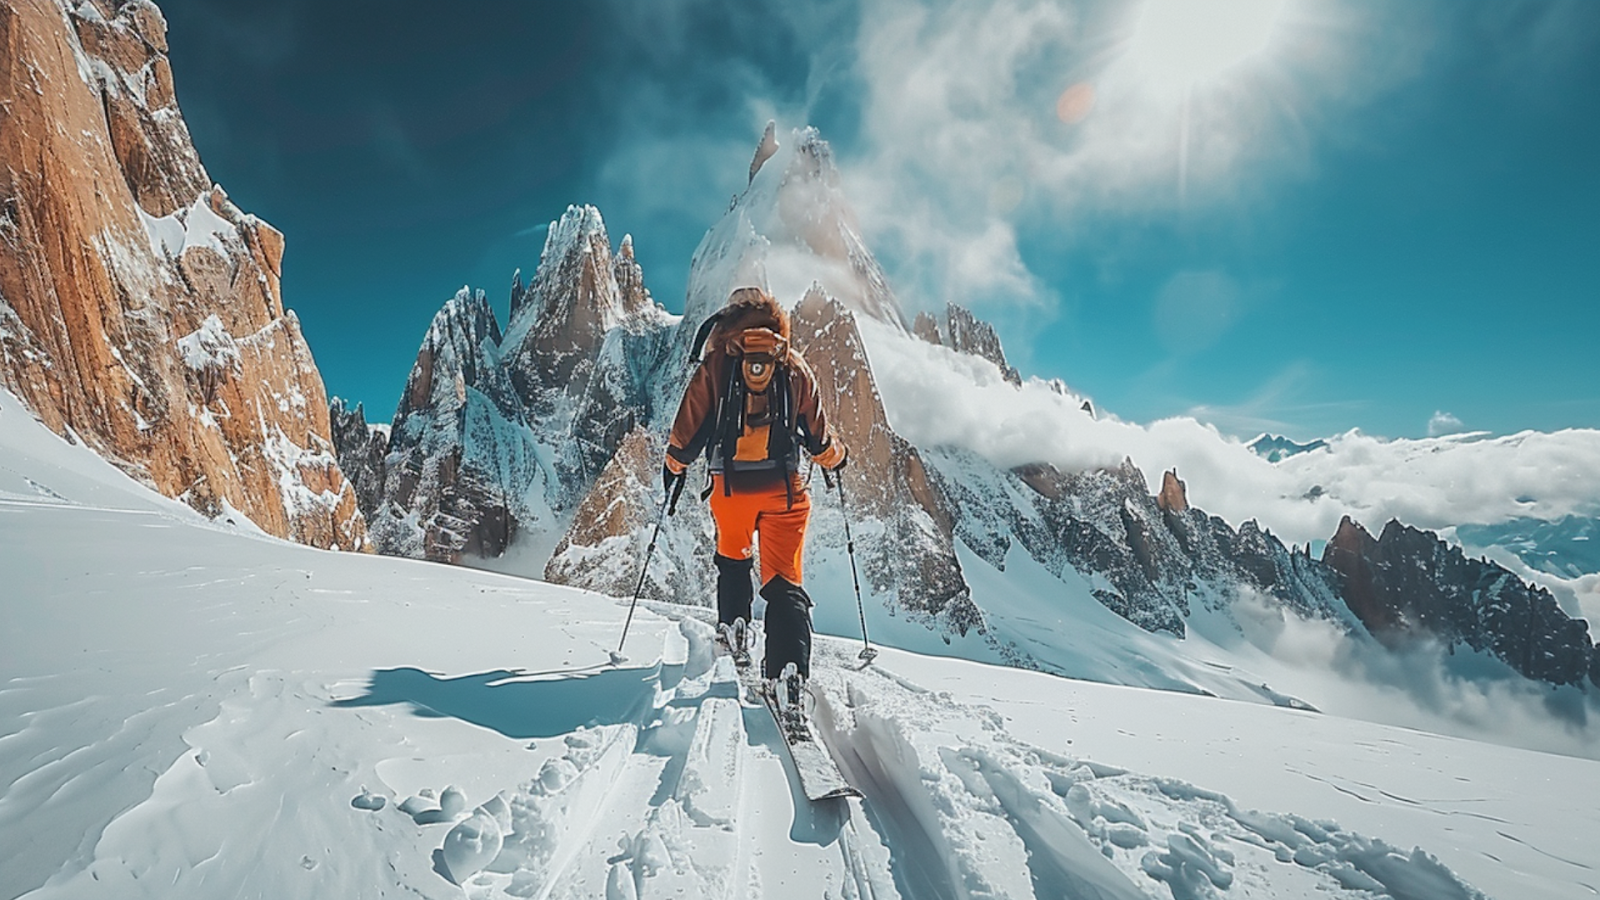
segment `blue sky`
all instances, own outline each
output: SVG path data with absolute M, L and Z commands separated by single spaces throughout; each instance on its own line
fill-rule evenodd
M 463 283 L 486 289 L 503 313 L 512 270 L 535 268 L 545 225 L 570 203 L 596 203 L 616 239 L 631 231 L 649 288 L 669 309 L 680 309 L 690 252 L 736 191 L 763 123 L 816 124 L 834 145 L 864 230 L 909 310 L 960 301 L 994 322 L 1024 374 L 1061 378 L 1127 419 L 1192 415 L 1242 437 L 1269 429 L 1304 438 L 1356 428 L 1397 438 L 1456 428 L 1505 432 L 1600 426 L 1600 4 L 1589 2 L 1338 2 L 1239 0 L 1192 23 L 1171 3 L 872 0 L 794 4 L 725 0 L 571 4 L 163 0 L 179 99 L 203 161 L 239 204 L 286 231 L 285 302 L 299 313 L 331 393 L 366 402 L 372 419 L 388 419 L 431 314 Z

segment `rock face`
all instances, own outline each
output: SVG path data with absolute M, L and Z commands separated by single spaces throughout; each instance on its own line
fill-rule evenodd
M 1169 470 L 1163 474 L 1162 488 L 1156 498 L 1157 505 L 1162 511 L 1181 514 L 1189 510 L 1186 491 L 1186 485 L 1179 479 L 1175 470 Z
M 354 489 L 359 507 L 364 515 L 369 515 L 380 503 L 386 469 L 385 465 L 388 448 L 389 427 L 385 425 L 371 426 L 366 420 L 363 407 L 359 402 L 352 411 L 341 398 L 335 397 L 330 402 L 330 426 L 341 469 Z
M 850 449 L 850 462 L 840 476 L 853 527 L 867 536 L 855 540 L 870 589 L 890 604 L 941 621 L 961 635 L 983 623 L 961 571 L 954 547 L 954 524 L 946 500 L 934 484 L 919 451 L 890 428 L 854 315 L 815 286 L 796 306 L 793 318 L 795 343 L 813 369 L 824 404 L 833 411 L 833 426 Z M 815 541 L 843 550 L 844 528 L 831 507 L 819 514 Z M 860 522 L 874 523 L 863 529 Z
M 1391 643 L 1417 637 L 1433 637 L 1451 646 L 1464 644 L 1477 651 L 1491 653 L 1528 678 L 1559 684 L 1580 685 L 1587 679 L 1600 686 L 1593 674 L 1600 651 L 1590 642 L 1585 622 L 1566 616 L 1548 591 L 1527 584 L 1496 563 L 1471 559 L 1430 533 L 1390 521 L 1377 539 L 1346 516 L 1323 552 L 1323 561 L 1343 576 L 1348 606 L 1374 635 Z
M 417 355 L 379 460 L 374 462 L 373 437 L 353 425 L 337 429 L 339 457 L 355 471 L 378 473 L 362 481 L 362 503 L 380 552 L 450 562 L 501 555 L 522 530 L 554 539 L 566 529 L 575 511 L 629 432 L 651 414 L 650 377 L 658 366 L 673 319 L 652 302 L 626 236 L 614 255 L 602 219 L 594 207 L 573 207 L 549 229 L 537 276 L 524 288 L 519 273 L 513 284 L 510 323 L 504 334 L 484 296 L 464 288 L 437 313 Z
M 293 313 L 285 311 L 279 287 L 284 238 L 275 228 L 241 211 L 208 179 L 176 106 L 162 15 L 151 2 L 11 0 L 0 9 L 0 158 L 7 162 L 0 174 L 0 385 L 18 395 L 44 424 L 71 439 L 80 439 L 137 479 L 212 516 L 233 507 L 270 533 L 322 547 L 365 548 L 367 532 L 354 495 L 334 459 L 324 387 Z
M 1267 596 L 1305 616 L 1340 620 L 1340 606 L 1334 573 L 1314 561 L 1291 552 L 1269 533 L 1248 521 L 1236 531 L 1224 521 L 1193 508 L 1166 509 L 1146 490 L 1143 474 L 1128 460 L 1116 469 L 1064 473 L 1050 466 L 1031 465 L 1004 472 L 969 454 L 947 450 L 929 454 L 938 483 L 955 508 L 956 535 L 992 566 L 1003 569 L 1010 554 L 1019 549 L 1060 579 L 1085 578 L 1102 604 L 1145 630 L 1183 635 L 1196 598 L 1220 609 L 1248 590 Z
M 959 352 L 975 355 L 995 363 L 1007 381 L 1017 384 L 1021 383 L 1020 373 L 1008 364 L 998 336 L 990 324 L 978 319 L 969 311 L 954 303 L 948 303 L 946 315 L 947 331 L 949 338 L 948 345 Z

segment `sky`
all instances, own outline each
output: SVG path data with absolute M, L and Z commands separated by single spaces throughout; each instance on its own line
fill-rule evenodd
M 180 105 L 206 168 L 238 204 L 287 233 L 283 296 L 300 317 L 330 392 L 366 404 L 371 421 L 388 420 L 432 314 L 464 283 L 485 290 L 504 316 L 513 271 L 535 269 L 547 224 L 573 202 L 598 205 L 616 242 L 631 232 L 648 288 L 669 310 L 680 311 L 692 249 L 743 186 L 752 149 L 768 118 L 787 131 L 810 123 L 831 142 L 862 229 L 909 313 L 958 301 L 994 323 L 1023 375 L 1060 379 L 1126 420 L 1190 416 L 1244 438 L 1266 430 L 1303 440 L 1352 430 L 1388 437 L 1600 426 L 1600 152 L 1600 4 L 1585 2 L 1406 3 L 1227 0 L 912 2 L 908 0 L 671 0 L 593 3 L 162 0 Z

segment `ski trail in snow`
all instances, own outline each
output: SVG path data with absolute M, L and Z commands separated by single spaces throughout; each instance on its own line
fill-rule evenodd
M 1008 736 L 998 715 L 928 691 L 877 666 L 853 672 L 843 646 L 829 642 L 815 667 L 819 692 L 817 723 L 845 772 L 867 794 L 866 809 L 889 839 L 890 864 L 906 896 L 917 898 L 1065 897 L 1101 900 L 1144 898 L 1367 898 L 1375 895 L 1433 900 L 1480 900 L 1485 897 L 1422 849 L 1404 850 L 1341 828 L 1338 823 L 1239 808 L 1229 797 L 1171 779 L 1150 777 L 1029 747 Z
M 814 667 L 815 732 L 865 798 L 807 802 L 767 709 L 743 700 L 731 660 L 713 655 L 711 627 L 687 614 L 668 633 L 655 700 L 637 721 L 572 731 L 531 781 L 498 794 L 469 815 L 463 808 L 437 853 L 437 876 L 457 882 L 471 900 L 824 897 L 858 900 L 1062 897 L 1086 900 L 1203 900 L 1207 898 L 1354 900 L 1378 895 L 1433 900 L 1483 900 L 1483 896 L 1420 848 L 1407 852 L 1325 821 L 1239 808 L 1230 798 L 1188 784 L 1051 753 L 1014 740 L 994 711 L 960 703 L 877 666 L 854 669 L 845 643 L 819 639 Z
M 435 854 L 435 876 L 455 883 L 472 900 L 513 897 L 534 900 L 603 897 L 612 900 L 655 898 L 833 897 L 842 900 L 891 900 L 900 896 L 888 874 L 888 848 L 868 825 L 859 801 L 836 800 L 813 804 L 805 799 L 765 706 L 743 701 L 732 660 L 714 657 L 711 628 L 693 615 L 681 617 L 664 650 L 662 670 L 678 673 L 677 681 L 665 676 L 652 707 L 637 723 L 578 731 L 564 736 L 565 753 L 547 760 L 536 779 L 497 794 L 471 815 L 455 812 L 456 825 Z M 352 805 L 372 804 L 363 793 Z

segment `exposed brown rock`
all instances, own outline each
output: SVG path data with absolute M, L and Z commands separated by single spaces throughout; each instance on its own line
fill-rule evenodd
M 581 502 L 571 525 L 549 560 L 543 576 L 552 583 L 575 585 L 619 597 L 629 596 L 640 583 L 640 567 L 644 565 L 648 543 L 654 536 L 659 543 L 651 558 L 650 576 L 642 582 L 643 597 L 692 605 L 708 603 L 714 595 L 706 581 L 712 570 L 713 527 L 708 511 L 691 490 L 685 490 L 671 524 L 655 536 L 654 527 L 663 497 L 659 474 L 664 443 L 641 426 L 627 434 L 591 489 Z
M 283 307 L 278 287 L 284 237 L 265 223 L 240 211 L 209 181 L 176 108 L 161 13 L 152 3 L 93 0 L 68 8 L 56 0 L 9 0 L 0 7 L 0 228 L 0 385 L 18 395 L 48 427 L 70 438 L 79 438 L 139 480 L 212 515 L 231 505 L 270 533 L 319 546 L 363 547 L 366 527 L 332 454 L 325 390 L 297 322 Z
M 943 342 L 935 318 L 926 312 L 920 312 L 916 315 L 912 328 L 912 333 L 928 343 L 942 346 Z
M 890 428 L 853 315 L 840 303 L 814 286 L 795 308 L 793 316 L 794 341 L 812 367 L 823 402 L 832 412 L 831 423 L 850 449 L 849 462 L 842 476 L 852 516 L 875 518 L 889 525 L 890 533 L 876 553 L 867 555 L 867 573 L 879 591 L 899 587 L 900 603 L 926 613 L 946 615 L 962 634 L 970 627 L 982 628 L 981 615 L 973 604 L 954 549 L 952 516 L 928 475 L 919 451 Z
M 1369 561 L 1374 555 L 1378 543 L 1363 526 L 1348 516 L 1343 516 L 1334 535 L 1323 550 L 1322 562 L 1337 571 L 1343 579 L 1343 596 L 1349 608 L 1375 635 L 1386 632 L 1400 625 L 1398 610 L 1384 604 L 1378 594 Z
M 1188 510 L 1189 506 L 1186 495 L 1186 486 L 1183 481 L 1179 479 L 1175 470 L 1169 470 L 1164 473 L 1161 490 L 1157 496 L 1156 502 L 1159 509 L 1176 513 L 1180 513 Z

